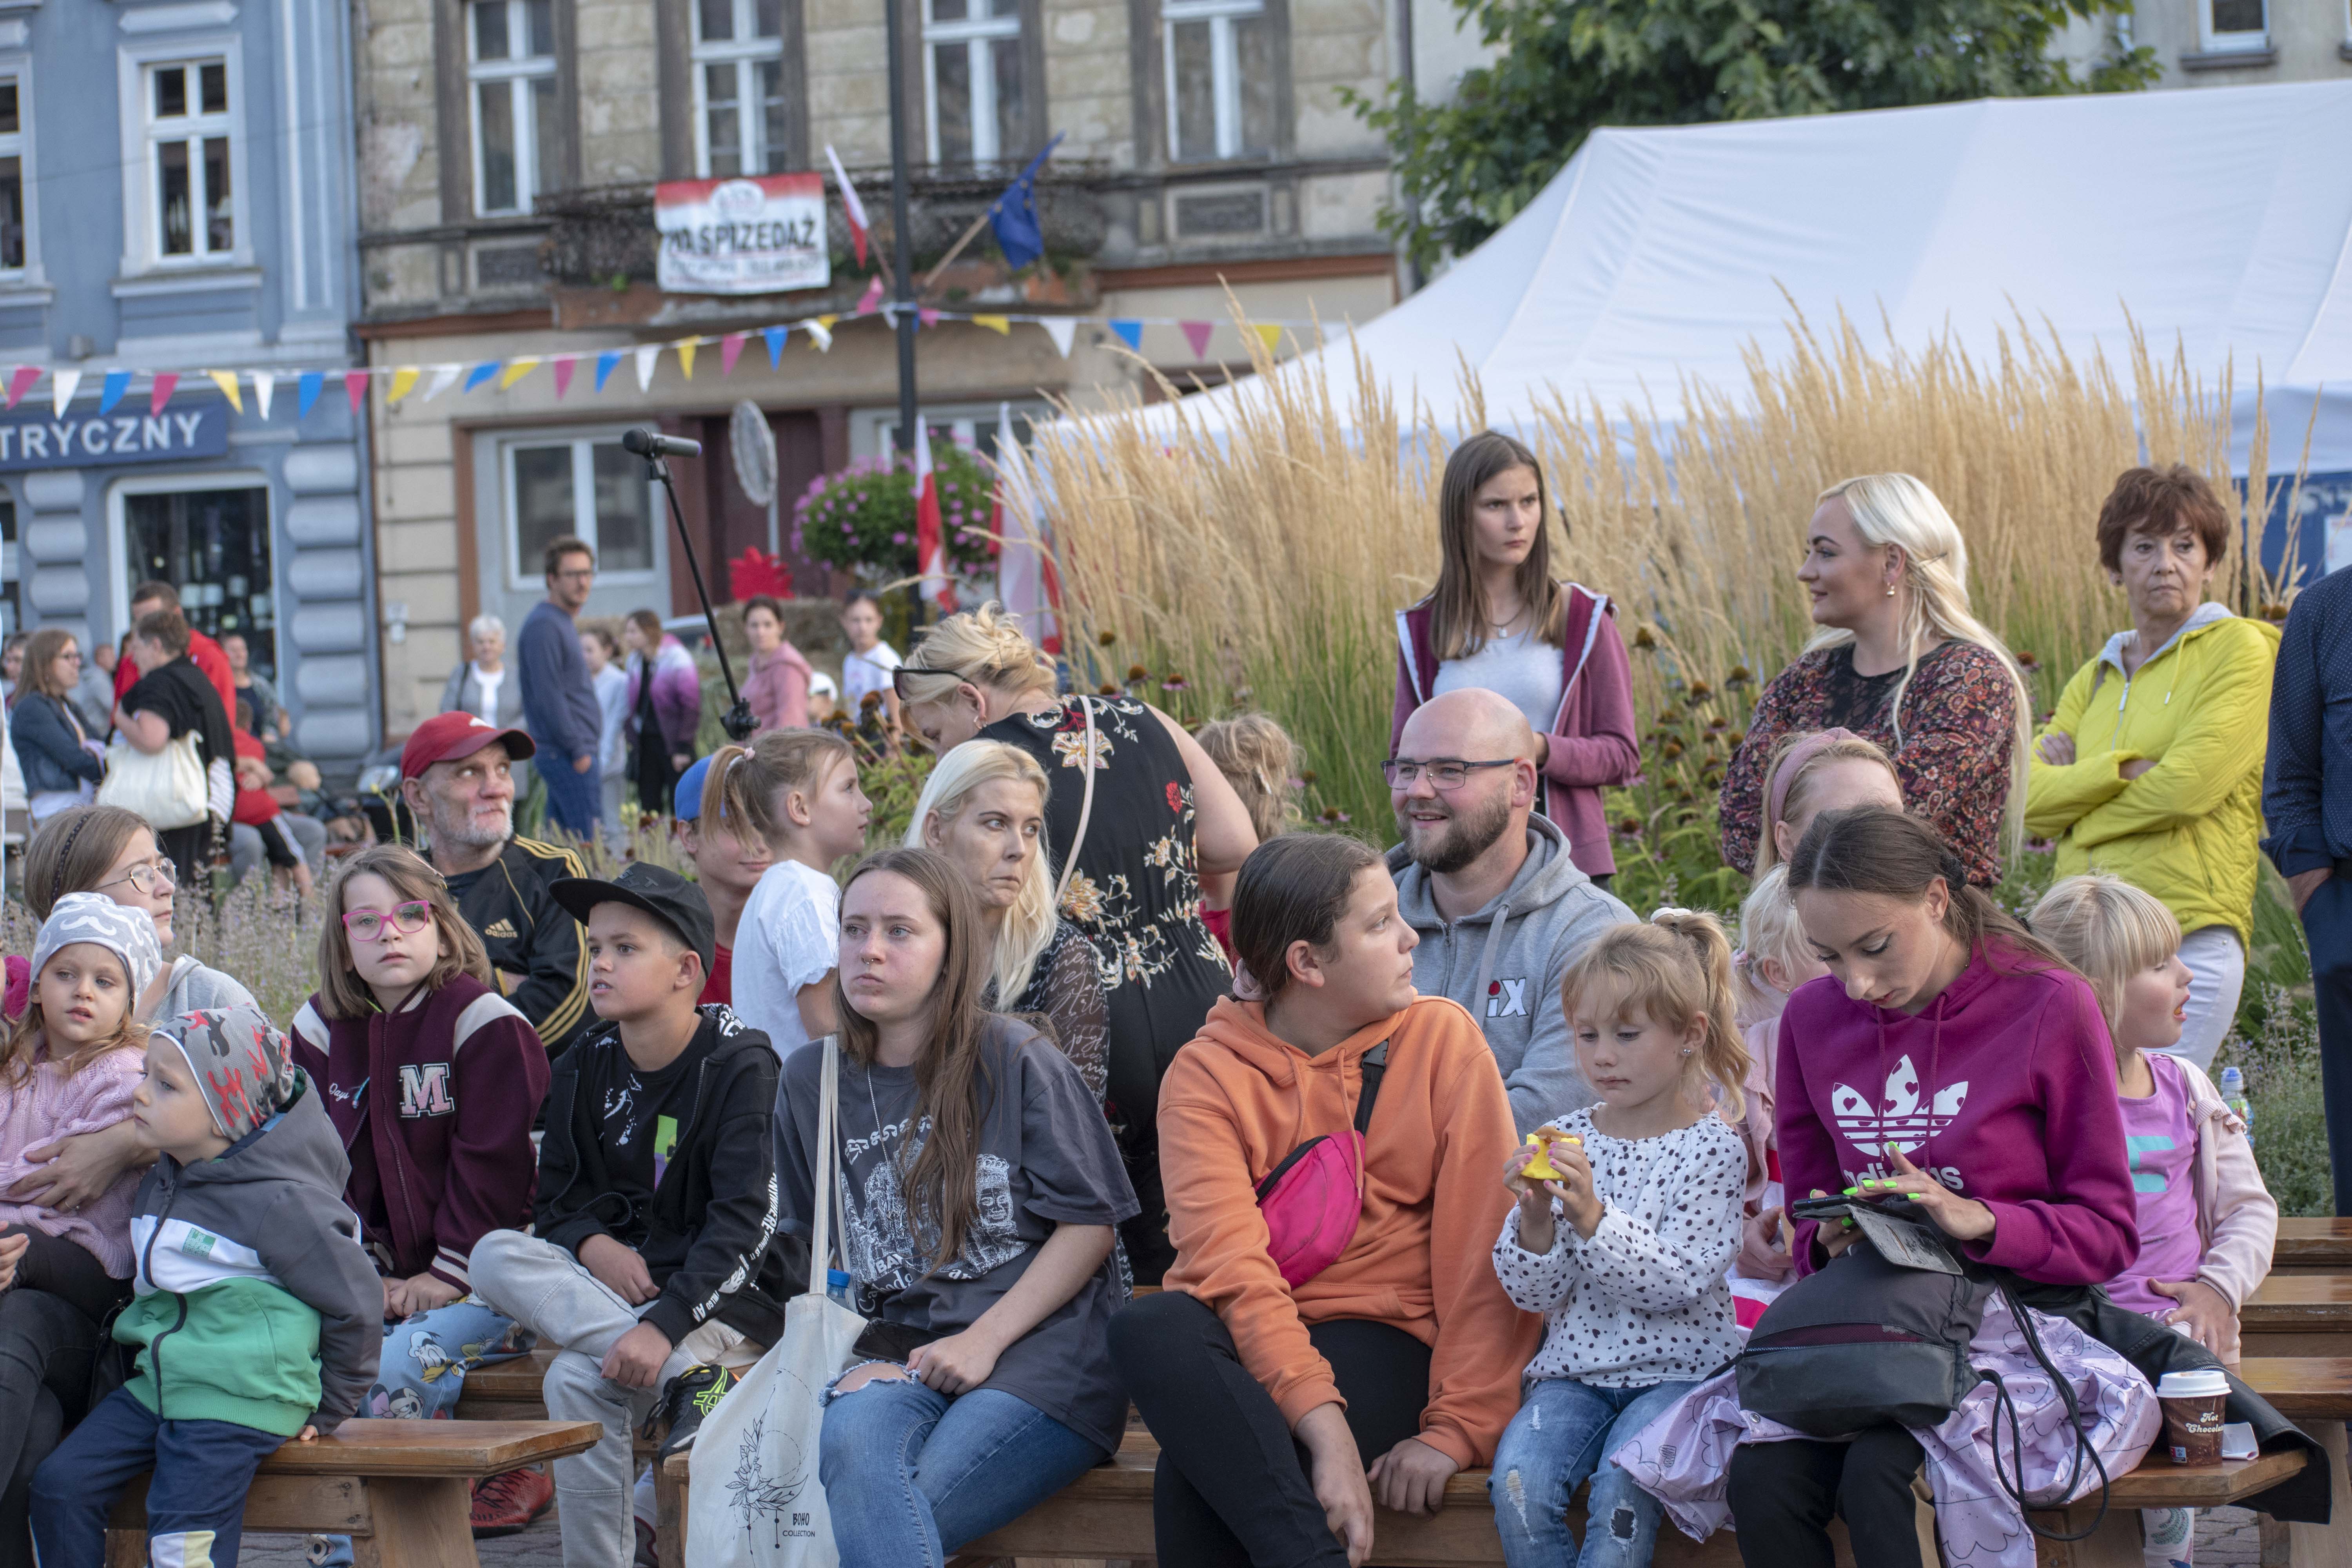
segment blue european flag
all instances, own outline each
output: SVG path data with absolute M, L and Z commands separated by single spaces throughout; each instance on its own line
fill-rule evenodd
M 1041 258 L 1044 253 L 1042 232 L 1034 204 L 1034 184 L 1037 174 L 1066 133 L 1057 133 L 987 209 L 992 229 L 1009 266 L 1018 270 Z

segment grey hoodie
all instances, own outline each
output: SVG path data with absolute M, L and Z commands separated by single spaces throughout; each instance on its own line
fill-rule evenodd
M 1566 837 L 1541 815 L 1528 816 L 1528 857 L 1507 890 L 1488 906 L 1450 923 L 1436 912 L 1428 875 L 1400 845 L 1386 858 L 1396 882 L 1402 916 L 1423 939 L 1414 954 L 1414 982 L 1423 995 L 1444 995 L 1467 1008 L 1480 1023 L 1507 1085 L 1516 1124 L 1522 1134 L 1596 1100 L 1576 1067 L 1570 1027 L 1559 1003 L 1559 987 L 1567 967 L 1602 930 L 1635 919 L 1626 906 L 1596 885 L 1571 862 Z

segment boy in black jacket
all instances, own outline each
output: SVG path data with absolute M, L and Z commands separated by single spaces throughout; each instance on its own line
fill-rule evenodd
M 725 1006 L 696 1007 L 714 950 L 713 921 L 700 889 L 667 869 L 639 861 L 611 882 L 576 877 L 553 882 L 550 892 L 586 925 L 591 1002 L 603 1024 L 553 1066 L 532 1237 L 505 1230 L 481 1237 L 470 1256 L 471 1280 L 478 1297 L 562 1351 L 542 1384 L 551 1418 L 599 1420 L 607 1435 L 594 1449 L 553 1466 L 567 1568 L 623 1568 L 633 1560 L 631 1431 L 653 1411 L 659 1390 L 695 1392 L 705 1405 L 726 1383 L 719 1364 L 748 1365 L 782 1331 L 783 1302 L 793 1291 L 775 1235 L 778 1218 L 772 1128 L 779 1065 L 765 1036 L 742 1026 Z

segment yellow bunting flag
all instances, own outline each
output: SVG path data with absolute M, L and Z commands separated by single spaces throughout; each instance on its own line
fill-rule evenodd
M 1003 335 L 1009 335 L 1010 322 L 1008 316 L 1001 314 L 975 314 L 970 318 L 972 323 L 988 329 Z
M 677 351 L 683 377 L 690 382 L 693 374 L 695 358 L 699 340 L 690 338 L 677 341 L 673 345 Z
M 499 375 L 498 386 L 500 391 L 509 388 L 525 376 L 542 361 L 537 356 L 527 356 L 509 362 Z
M 813 318 L 816 324 L 829 331 L 838 319 L 837 314 L 828 313 Z
M 1261 323 L 1253 325 L 1253 330 L 1257 335 L 1268 355 L 1277 353 L 1283 329 L 1279 323 Z
M 397 404 L 414 389 L 420 376 L 421 366 L 403 366 L 395 369 L 393 374 L 387 396 L 387 404 Z
M 231 371 L 208 371 L 205 374 L 222 390 L 236 411 L 241 415 L 243 408 L 237 373 Z

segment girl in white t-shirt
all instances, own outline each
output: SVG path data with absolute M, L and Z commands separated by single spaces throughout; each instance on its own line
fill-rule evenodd
M 830 870 L 836 862 L 863 850 L 872 806 L 861 791 L 854 754 L 845 741 L 830 731 L 789 729 L 758 736 L 747 756 L 722 775 L 722 805 L 726 818 L 765 838 L 776 858 L 751 891 L 742 911 L 733 949 L 732 1009 L 747 1024 L 766 1033 L 781 1057 L 836 1029 L 830 978 L 837 960 L 839 893 Z
M 862 705 L 868 692 L 880 694 L 891 725 L 898 722 L 898 704 L 890 673 L 902 666 L 901 657 L 881 637 L 882 619 L 878 600 L 870 591 L 856 590 L 846 597 L 840 622 L 851 647 L 843 662 L 842 698 L 844 708 L 853 720 L 862 717 Z

